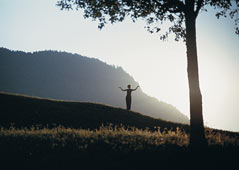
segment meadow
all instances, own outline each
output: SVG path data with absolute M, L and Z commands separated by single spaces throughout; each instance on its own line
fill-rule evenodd
M 63 101 L 59 101 L 0 93 L 0 169 L 27 169 L 56 170 L 89 169 L 93 170 L 104 169 L 136 170 L 141 169 L 215 169 L 225 167 L 225 169 L 233 168 L 238 164 L 239 144 L 239 133 L 209 128 L 205 128 L 205 132 L 208 143 L 207 148 L 191 148 L 189 143 L 190 131 L 189 125 L 170 122 L 158 119 L 154 119 L 134 112 L 99 104 Z
M 206 137 L 208 141 L 208 148 L 201 150 L 191 151 L 189 143 L 189 134 L 182 129 L 178 128 L 175 130 L 160 130 L 160 127 L 157 127 L 158 130 L 140 129 L 132 127 L 116 126 L 110 124 L 107 126 L 102 126 L 96 130 L 84 129 L 74 129 L 61 126 L 53 128 L 44 128 L 39 126 L 28 128 L 17 129 L 12 126 L 9 129 L 1 128 L 0 133 L 0 138 L 1 144 L 0 146 L 2 161 L 6 162 L 10 161 L 16 163 L 12 164 L 8 164 L 8 168 L 12 166 L 20 166 L 26 169 L 116 169 L 153 169 L 159 166 L 169 168 L 179 167 L 188 169 L 186 165 L 196 162 L 197 166 L 217 167 L 235 165 L 239 149 L 239 134 L 229 135 L 225 133 L 216 132 L 211 129 L 206 129 Z

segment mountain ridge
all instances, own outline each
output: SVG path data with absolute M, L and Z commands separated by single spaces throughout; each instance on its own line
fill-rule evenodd
M 106 104 L 118 107 L 125 108 L 125 94 L 118 89 L 119 86 L 125 87 L 128 83 L 132 85 L 132 87 L 136 87 L 138 84 L 129 73 L 125 72 L 122 67 L 117 67 L 106 64 L 98 59 L 85 57 L 78 54 L 74 54 L 66 52 L 60 52 L 51 50 L 34 52 L 12 51 L 5 48 L 0 48 L 0 76 L 2 77 L 2 81 L 0 85 L 0 91 L 12 93 L 17 93 L 46 98 L 50 98 L 59 100 L 73 100 L 93 102 Z M 149 96 L 138 89 L 133 95 L 132 111 L 133 110 L 152 117 L 182 123 L 189 123 L 189 119 L 173 106 Z

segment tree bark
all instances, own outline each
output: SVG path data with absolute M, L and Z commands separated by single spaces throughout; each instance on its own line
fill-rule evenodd
M 198 60 L 197 57 L 196 35 L 196 16 L 193 9 L 191 12 L 188 10 L 185 16 L 186 32 L 186 38 L 187 60 L 187 64 L 188 80 L 189 86 L 190 108 L 190 145 L 194 148 L 200 148 L 206 146 L 207 143 L 205 138 L 204 129 L 203 117 L 202 110 L 202 97 L 199 84 Z

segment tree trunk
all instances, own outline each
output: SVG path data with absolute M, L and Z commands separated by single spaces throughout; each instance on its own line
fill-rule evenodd
M 186 21 L 185 20 L 186 26 L 186 38 L 187 60 L 187 64 L 188 80 L 189 86 L 190 108 L 190 145 L 194 148 L 200 148 L 206 146 L 207 143 L 205 138 L 204 129 L 202 110 L 202 96 L 200 90 L 199 82 L 198 63 L 197 57 L 196 36 L 196 18 L 193 10 L 192 13 L 191 14 L 189 10 L 185 17 Z

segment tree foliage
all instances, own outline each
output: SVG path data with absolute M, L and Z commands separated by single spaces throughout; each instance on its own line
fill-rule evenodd
M 83 9 L 84 11 L 84 18 L 91 18 L 94 20 L 98 20 L 99 23 L 98 28 L 101 29 L 108 23 L 114 24 L 115 23 L 124 21 L 126 17 L 130 17 L 134 23 L 138 19 L 143 19 L 146 23 L 145 28 L 151 33 L 160 33 L 160 39 L 163 40 L 167 39 L 170 33 L 175 33 L 175 40 L 177 41 L 181 39 L 185 40 L 185 35 L 186 31 L 185 26 L 185 15 L 189 12 L 196 18 L 200 12 L 207 11 L 208 7 L 213 7 L 216 11 L 215 15 L 217 18 L 224 17 L 229 17 L 234 20 L 235 24 L 235 33 L 239 36 L 239 0 L 189 0 L 194 4 L 195 8 L 192 14 L 189 7 L 186 5 L 185 0 L 119 0 L 59 0 L 57 4 L 62 10 L 65 9 L 69 10 L 75 8 L 76 10 Z M 167 22 L 168 27 L 166 30 L 162 29 L 162 24 Z

